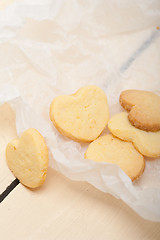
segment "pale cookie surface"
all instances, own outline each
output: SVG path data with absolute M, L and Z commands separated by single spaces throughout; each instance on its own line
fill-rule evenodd
M 156 131 L 160 130 L 160 96 L 148 91 L 134 90 L 126 90 L 121 93 L 119 101 L 123 108 L 130 112 L 129 113 L 128 117 L 130 122 L 136 127 L 142 130 L 151 131 Z
M 37 130 L 30 128 L 22 133 L 21 137 L 13 140 L 9 143 L 8 144 L 6 148 L 6 159 L 8 166 L 15 176 L 24 185 L 31 188 L 35 188 L 38 187 L 44 183 L 46 176 L 48 165 L 48 150 L 43 137 L 42 136 Z
M 106 126 L 108 122 L 109 118 L 109 109 L 107 101 L 107 97 L 102 89 L 96 86 L 85 86 L 77 91 L 74 95 L 62 95 L 55 98 L 51 104 L 50 109 L 50 118 L 53 123 L 60 133 L 74 140 L 85 141 L 91 141 L 95 139 L 99 136 Z
M 93 160 L 97 162 L 104 162 L 116 164 L 133 180 L 138 179 L 136 178 L 140 177 L 144 170 L 145 166 L 144 158 L 143 157 L 134 147 L 131 143 L 123 141 L 115 137 L 110 134 L 106 135 L 105 135 L 98 138 L 90 144 L 85 154 L 85 158 L 88 159 Z
M 108 124 L 108 127 L 112 134 L 123 140 L 129 141 L 132 142 L 135 147 L 139 152 L 145 156 L 152 157 L 156 157 L 160 156 L 160 131 L 154 132 L 150 132 L 144 131 L 134 127 L 129 121 L 128 119 L 128 115 L 125 111 L 116 115 L 111 118 Z

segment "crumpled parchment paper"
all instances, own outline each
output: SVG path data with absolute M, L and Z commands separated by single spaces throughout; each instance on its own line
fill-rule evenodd
M 85 1 L 81 0 L 22 0 L 16 1 L 0 12 L 0 105 L 7 101 L 16 112 L 16 125 L 18 134 L 30 127 L 35 128 L 44 136 L 49 149 L 50 166 L 72 179 L 86 181 L 103 191 L 121 199 L 141 216 L 152 221 L 160 221 L 160 159 L 146 159 L 146 168 L 141 178 L 133 183 L 125 173 L 117 166 L 113 164 L 99 163 L 84 159 L 84 153 L 88 144 L 75 142 L 62 136 L 54 127 L 49 118 L 49 106 L 54 97 L 61 94 L 71 94 L 83 85 L 95 84 L 103 88 L 108 98 L 111 116 L 123 110 L 118 103 L 120 91 L 127 89 L 139 89 L 153 91 L 160 96 L 160 32 L 159 28 L 160 22 L 160 0 L 125 0 L 121 1 L 117 0 L 106 1 L 102 0 Z

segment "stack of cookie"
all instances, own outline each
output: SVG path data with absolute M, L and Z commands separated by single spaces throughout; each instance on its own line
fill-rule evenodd
M 120 98 L 120 104 L 130 113 L 124 112 L 120 113 L 109 120 L 109 109 L 105 93 L 98 86 L 85 86 L 77 91 L 76 93 L 70 96 L 65 95 L 56 97 L 53 101 L 50 108 L 50 118 L 60 133 L 74 140 L 79 141 L 94 142 L 90 143 L 85 154 L 85 158 L 99 162 L 105 162 L 117 164 L 132 180 L 134 180 L 141 176 L 145 167 L 145 163 L 144 156 L 152 157 L 156 157 L 160 156 L 160 97 L 150 92 L 134 90 L 128 90 L 121 93 Z M 111 133 L 106 135 L 100 136 L 104 129 L 106 128 L 107 124 Z
M 112 134 L 122 140 L 127 141 L 132 143 L 137 151 L 144 156 L 155 158 L 160 156 L 160 97 L 153 93 L 152 92 L 136 90 L 127 90 L 122 92 L 120 96 L 120 105 L 130 113 L 122 112 L 112 117 L 108 123 L 108 127 Z
M 61 134 L 76 141 L 90 142 L 85 154 L 85 158 L 98 162 L 106 162 L 116 164 L 130 177 L 132 181 L 141 176 L 144 170 L 145 166 L 144 156 L 151 157 L 156 157 L 160 156 L 160 97 L 151 92 L 135 90 L 128 90 L 121 93 L 120 98 L 120 105 L 130 113 L 122 112 L 114 116 L 109 121 L 109 108 L 106 95 L 102 89 L 96 86 L 86 86 L 79 89 L 74 95 L 62 95 L 55 98 L 51 104 L 50 109 L 50 118 L 54 125 Z M 33 129 L 29 129 L 22 134 L 20 139 L 11 140 L 6 149 L 6 158 L 9 167 L 15 176 L 19 179 L 22 184 L 31 188 L 37 187 L 43 184 L 45 180 L 48 166 L 48 151 L 44 140 L 40 133 Z M 107 124 L 111 133 L 101 135 Z

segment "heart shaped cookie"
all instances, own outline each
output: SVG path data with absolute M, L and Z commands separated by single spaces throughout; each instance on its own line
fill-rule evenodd
M 97 162 L 104 162 L 116 164 L 132 179 L 132 181 L 140 177 L 144 170 L 145 164 L 144 158 L 143 157 L 134 147 L 131 143 L 123 141 L 115 137 L 110 134 L 106 135 L 105 135 L 98 138 L 89 145 L 85 154 L 85 158 L 88 159 L 93 160 Z
M 77 91 L 74 95 L 62 95 L 55 98 L 51 104 L 50 109 L 50 118 L 53 123 L 60 133 L 74 140 L 85 141 L 91 141 L 95 139 L 99 136 L 106 126 L 108 122 L 109 118 L 109 110 L 106 96 L 102 89 L 96 86 L 85 86 Z
M 154 132 L 150 132 L 141 130 L 135 127 L 130 123 L 128 119 L 128 115 L 125 111 L 121 113 L 117 114 L 111 118 L 108 124 L 108 127 L 112 134 L 119 138 L 123 140 L 132 142 L 137 150 L 142 154 L 145 156 L 152 157 L 156 157 L 160 156 L 160 131 Z
M 130 112 L 129 113 L 128 117 L 131 124 L 138 128 L 142 130 L 151 131 L 156 131 L 160 130 L 160 96 L 148 91 L 132 90 L 126 90 L 121 93 L 119 101 L 123 108 Z
M 44 183 L 46 176 L 48 165 L 48 150 L 43 137 L 42 136 L 37 130 L 31 128 L 25 131 L 24 131 L 20 139 L 15 139 L 13 140 L 9 143 L 8 144 L 6 148 L 6 159 L 8 166 L 15 176 L 24 185 L 31 188 L 35 188 L 38 187 Z

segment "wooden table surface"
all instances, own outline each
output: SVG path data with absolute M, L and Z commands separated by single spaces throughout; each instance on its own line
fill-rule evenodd
M 134 240 L 160 240 L 160 223 L 151 222 L 143 219 L 134 212 L 125 204 L 120 200 L 116 199 L 110 195 L 99 191 L 87 183 L 83 182 L 73 182 L 49 167 L 47 178 L 45 184 L 40 188 L 36 190 L 30 190 L 19 183 L 0 204 L 0 239 L 3 240 L 57 240 L 99 240 L 103 240 L 107 239 L 112 240 L 123 240 L 127 239 Z M 0 106 L 0 188 L 0 194 L 4 192 L 7 187 L 14 181 L 14 177 L 7 167 L 5 159 L 5 151 L 6 145 L 12 138 L 17 137 L 15 123 L 15 114 L 8 104 L 4 104 Z M 0 1 L 0 9 L 2 9 L 14 0 Z

